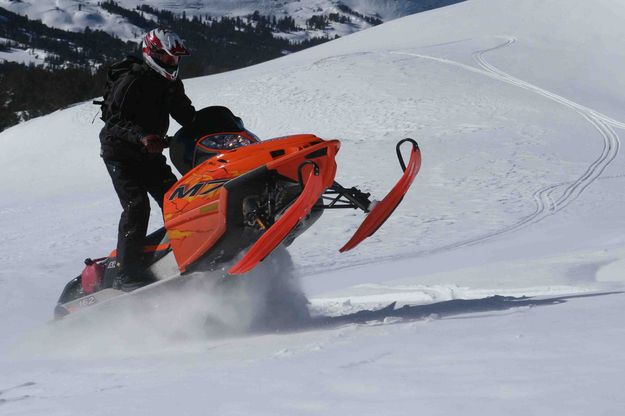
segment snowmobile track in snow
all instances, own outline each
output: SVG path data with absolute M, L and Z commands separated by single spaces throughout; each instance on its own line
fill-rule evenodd
M 410 253 L 372 258 L 337 267 L 327 267 L 334 270 L 355 267 L 375 262 L 396 260 L 402 258 L 428 255 L 474 245 L 524 228 L 541 221 L 565 208 L 577 199 L 591 185 L 600 178 L 604 171 L 616 159 L 620 149 L 620 139 L 614 128 L 625 129 L 625 123 L 613 119 L 595 110 L 582 105 L 506 73 L 487 62 L 484 56 L 488 53 L 508 47 L 516 43 L 518 38 L 503 35 L 504 42 L 493 47 L 473 52 L 472 56 L 479 67 L 448 59 L 414 52 L 399 50 L 388 52 L 391 54 L 423 59 L 461 68 L 464 70 L 494 79 L 534 93 L 566 107 L 580 115 L 596 129 L 604 142 L 600 155 L 590 163 L 582 174 L 573 181 L 551 184 L 535 191 L 532 196 L 535 204 L 535 210 L 512 224 L 491 232 L 431 249 Z M 464 39 L 456 42 L 448 42 L 442 45 L 466 42 L 472 39 Z M 431 45 L 422 48 L 428 48 L 441 45 Z M 314 271 L 320 272 L 323 268 Z
M 21 392 L 22 389 L 37 385 L 35 382 L 26 382 L 19 385 L 3 389 L 0 389 L 0 405 L 6 404 L 8 403 L 20 401 L 32 398 L 32 396 L 28 394 L 17 395 L 13 397 L 4 397 L 6 393 L 11 393 L 16 391 Z
M 590 123 L 599 133 L 603 140 L 603 148 L 601 154 L 590 164 L 582 175 L 575 180 L 567 183 L 552 184 L 536 191 L 533 195 L 536 206 L 534 212 L 511 225 L 490 233 L 415 254 L 430 254 L 476 244 L 500 235 L 512 232 L 538 222 L 563 209 L 578 198 L 588 187 L 598 179 L 609 165 L 617 157 L 620 147 L 620 139 L 613 127 L 625 129 L 625 123 L 619 122 L 594 110 L 574 102 L 561 96 L 510 75 L 500 70 L 486 61 L 484 55 L 490 52 L 511 46 L 518 40 L 513 37 L 505 37 L 505 42 L 494 47 L 474 52 L 473 57 L 479 68 L 451 60 L 427 55 L 401 51 L 390 52 L 393 54 L 417 57 L 459 67 L 515 86 L 535 93 L 575 111 Z M 566 186 L 558 198 L 554 200 L 554 192 L 562 186 Z
M 511 45 L 516 42 L 516 38 L 510 36 L 504 43 L 492 48 L 476 52 L 472 55 L 480 67 L 499 80 L 533 92 L 565 106 L 575 111 L 587 120 L 600 134 L 605 142 L 601 155 L 589 165 L 586 171 L 576 180 L 569 184 L 553 207 L 552 212 L 555 212 L 567 206 L 580 196 L 582 192 L 600 176 L 608 165 L 612 162 L 619 152 L 620 142 L 619 138 L 612 126 L 624 128 L 625 124 L 613 120 L 593 110 L 558 95 L 509 75 L 490 64 L 484 58 L 485 54 Z M 542 213 L 538 211 L 537 216 Z

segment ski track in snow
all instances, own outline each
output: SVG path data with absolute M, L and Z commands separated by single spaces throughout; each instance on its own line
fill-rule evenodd
M 484 55 L 491 52 L 508 47 L 517 42 L 516 37 L 504 37 L 505 42 L 494 47 L 473 52 L 473 58 L 479 66 L 478 68 L 452 60 L 421 54 L 403 51 L 394 51 L 389 53 L 396 55 L 401 55 L 430 60 L 459 67 L 520 88 L 530 91 L 571 109 L 588 121 L 601 135 L 603 142 L 603 148 L 601 154 L 594 160 L 590 164 L 582 175 L 572 182 L 552 184 L 537 190 L 533 195 L 536 206 L 534 212 L 522 218 L 514 224 L 486 234 L 428 250 L 399 256 L 391 256 L 384 258 L 369 259 L 365 262 L 349 265 L 344 267 L 351 267 L 372 262 L 384 261 L 408 257 L 428 255 L 477 244 L 508 233 L 516 231 L 541 221 L 565 208 L 574 201 L 592 184 L 597 180 L 617 156 L 620 148 L 620 138 L 613 128 L 625 129 L 625 123 L 617 121 L 597 111 L 572 101 L 559 95 L 522 80 L 502 71 L 486 61 Z M 556 189 L 566 186 L 557 200 L 553 195 Z

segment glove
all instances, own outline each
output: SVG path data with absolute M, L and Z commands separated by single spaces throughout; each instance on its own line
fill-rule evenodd
M 155 154 L 158 153 L 162 153 L 163 149 L 168 146 L 166 142 L 163 138 L 153 134 L 145 136 L 140 139 L 140 143 L 143 145 L 145 150 L 149 153 Z

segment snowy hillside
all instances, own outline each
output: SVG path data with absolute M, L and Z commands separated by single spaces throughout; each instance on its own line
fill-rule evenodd
M 338 7 L 342 5 L 361 15 L 380 18 L 387 21 L 435 7 L 444 3 L 451 3 L 455 1 L 419 0 L 314 0 L 310 1 L 292 0 L 281 1 L 267 0 L 182 0 L 176 1 L 159 0 L 149 2 L 149 6 L 158 9 L 169 10 L 179 14 L 184 12 L 188 16 L 247 16 L 257 11 L 266 16 L 282 16 L 287 15 L 293 17 L 298 26 L 305 28 L 307 19 L 316 14 L 341 13 L 351 16 Z M 100 6 L 101 0 L 0 0 L 0 7 L 41 21 L 48 26 L 70 31 L 82 31 L 86 26 L 115 34 L 124 40 L 136 40 L 144 31 L 129 22 L 121 16 L 108 12 Z M 325 32 L 331 35 L 344 35 L 372 26 L 361 17 L 351 14 L 352 20 L 350 24 L 333 24 Z M 147 2 L 132 0 L 119 0 L 115 2 L 126 9 L 132 9 Z
M 119 310 L 115 315 L 86 317 L 76 325 L 47 323 L 63 285 L 80 272 L 83 258 L 107 254 L 115 244 L 119 205 L 99 155 L 97 110 L 88 102 L 0 132 L 0 226 L 4 233 L 0 249 L 0 415 L 130 414 L 137 415 L 201 414 L 238 415 L 389 415 L 422 414 L 504 415 L 618 415 L 625 406 L 621 384 L 625 366 L 625 294 L 625 156 L 620 148 L 625 122 L 624 28 L 625 6 L 619 1 L 470 0 L 459 4 L 403 18 L 271 62 L 228 73 L 184 81 L 196 106 L 228 105 L 261 139 L 303 131 L 342 140 L 337 181 L 360 186 L 380 198 L 400 175 L 393 144 L 404 136 L 418 139 L 423 155 L 423 168 L 402 204 L 377 234 L 346 255 L 337 252 L 363 218 L 355 212 L 328 212 L 289 248 L 295 269 L 280 278 L 300 280 L 316 319 L 286 333 L 265 332 L 232 336 L 216 331 L 205 334 L 198 323 L 208 307 L 239 318 L 255 312 L 238 298 L 218 298 L 196 293 L 166 298 L 154 315 Z M 154 209 L 150 227 L 160 227 L 159 213 Z M 396 311 L 374 312 L 396 301 Z

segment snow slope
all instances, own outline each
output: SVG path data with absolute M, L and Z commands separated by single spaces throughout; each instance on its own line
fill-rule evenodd
M 616 415 L 625 405 L 621 382 L 625 367 L 624 295 L 625 239 L 625 157 L 619 146 L 625 119 L 622 38 L 625 7 L 615 0 L 579 4 L 563 1 L 470 0 L 464 3 L 400 19 L 284 58 L 234 72 L 184 81 L 195 105 L 228 104 L 262 138 L 304 131 L 341 140 L 338 181 L 361 186 L 381 197 L 401 173 L 394 157 L 394 141 L 407 136 L 419 140 L 425 162 L 414 186 L 389 222 L 357 249 L 342 256 L 336 252 L 363 218 L 354 212 L 329 212 L 289 249 L 315 315 L 323 317 L 292 332 L 207 337 L 191 322 L 198 303 L 187 298 L 186 312 L 166 309 L 156 320 L 127 317 L 100 321 L 103 333 L 45 324 L 63 284 L 80 271 L 82 258 L 108 252 L 114 245 L 119 206 L 98 155 L 96 109 L 87 103 L 18 125 L 0 134 L 0 214 L 1 240 L 0 297 L 0 410 L 3 414 L 199 414 L 449 414 Z M 395 300 L 401 309 L 388 315 L 370 312 Z M 489 298 L 494 295 L 534 297 L 529 299 Z M 153 212 L 152 227 L 159 226 L 158 212 Z
M 0 61 L 5 61 L 38 65 L 43 64 L 46 57 L 47 52 L 45 51 L 32 48 L 25 50 L 10 47 L 5 51 L 0 51 Z M 0 38 L 0 46 L 4 46 L 10 44 L 10 40 L 4 38 Z
M 172 11 L 180 14 L 184 12 L 189 16 L 246 16 L 258 11 L 264 15 L 274 15 L 278 17 L 288 15 L 294 18 L 298 26 L 305 28 L 307 19 L 316 14 L 338 12 L 337 4 L 341 3 L 364 15 L 371 16 L 378 16 L 386 21 L 418 12 L 432 7 L 436 2 L 419 0 L 343 0 L 339 2 L 335 0 L 286 0 L 282 1 L 266 0 L 180 0 L 176 1 L 166 0 L 149 1 L 149 6 L 159 9 Z M 99 6 L 100 0 L 0 0 L 0 6 L 15 13 L 25 15 L 32 19 L 40 20 L 48 26 L 70 31 L 82 31 L 86 26 L 112 33 L 125 40 L 135 40 L 143 34 L 143 30 L 133 25 L 119 15 L 111 14 Z M 352 25 L 335 24 L 327 31 L 331 35 L 337 34 L 342 36 L 371 26 L 367 22 L 352 15 Z M 118 4 L 127 9 L 132 9 L 146 2 L 134 0 L 118 0 Z
M 88 26 L 92 29 L 102 30 L 115 35 L 125 40 L 134 40 L 144 31 L 131 24 L 122 17 L 108 12 L 98 6 L 97 1 L 58 0 L 27 1 L 0 0 L 0 6 L 12 12 L 25 16 L 33 20 L 39 20 L 47 26 L 68 31 L 82 31 Z

